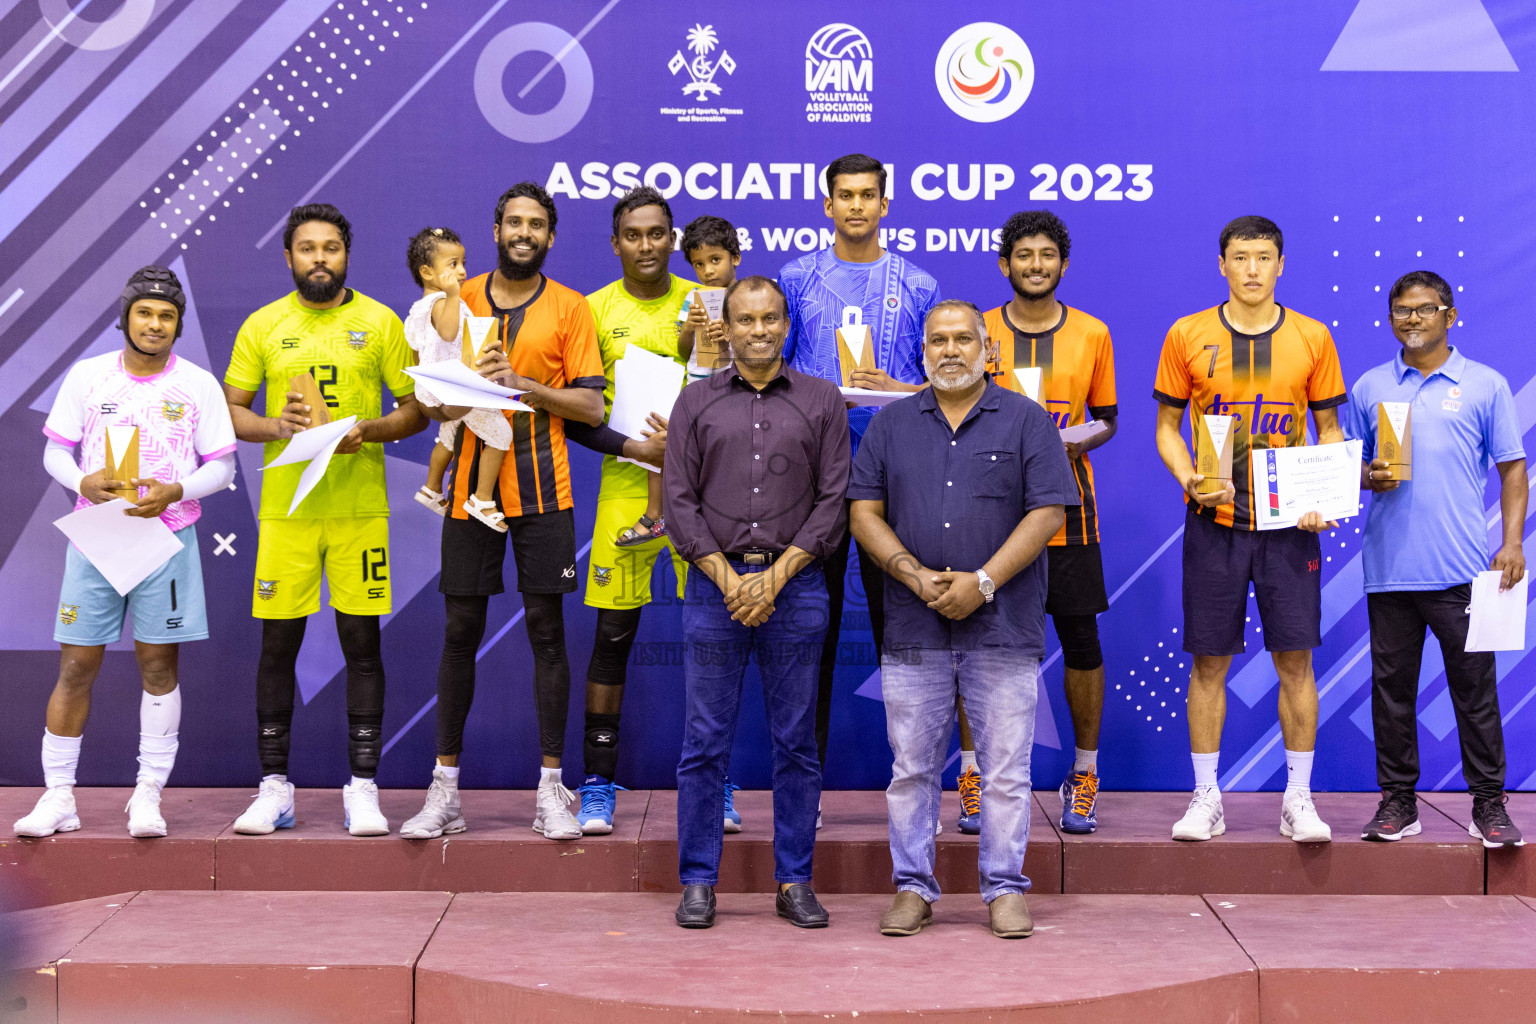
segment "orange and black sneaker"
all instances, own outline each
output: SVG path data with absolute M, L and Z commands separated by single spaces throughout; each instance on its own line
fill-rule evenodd
M 958 777 L 958 782 L 961 804 L 961 814 L 958 820 L 959 831 L 964 834 L 980 834 L 980 813 L 981 777 L 976 766 L 970 766 Z
M 1072 771 L 1059 789 L 1063 808 L 1060 826 L 1063 831 L 1073 834 L 1089 834 L 1094 832 L 1097 826 L 1096 811 L 1096 802 L 1099 786 L 1099 778 L 1092 768 L 1082 771 Z

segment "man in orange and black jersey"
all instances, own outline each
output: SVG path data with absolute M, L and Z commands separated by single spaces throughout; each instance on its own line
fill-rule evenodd
M 1219 268 L 1230 288 L 1227 302 L 1176 321 L 1165 338 L 1153 393 L 1158 403 L 1157 444 L 1161 458 L 1185 492 L 1188 509 L 1183 536 L 1184 649 L 1194 657 L 1187 706 L 1196 788 L 1188 810 L 1172 830 L 1175 840 L 1207 840 L 1225 830 L 1217 773 L 1225 704 L 1225 679 L 1233 656 L 1243 652 L 1246 599 L 1251 583 L 1279 681 L 1279 716 L 1287 763 L 1287 785 L 1282 804 L 1280 833 L 1299 842 L 1330 841 L 1331 830 L 1318 816 L 1310 794 L 1310 777 L 1319 711 L 1311 650 L 1320 644 L 1320 546 L 1317 533 L 1337 527 L 1311 511 L 1294 529 L 1257 532 L 1249 452 L 1254 449 L 1301 446 L 1307 444 L 1306 413 L 1311 410 L 1320 444 L 1344 441 L 1336 410 L 1347 398 L 1336 347 L 1326 326 L 1276 303 L 1273 292 L 1283 268 L 1283 235 L 1271 220 L 1253 216 L 1235 219 L 1221 232 Z M 1232 415 L 1232 480 L 1223 491 L 1204 495 L 1181 430 L 1186 409 L 1193 403 L 1191 414 Z
M 1108 329 L 1100 320 L 1056 300 L 1056 292 L 1069 261 L 1071 241 L 1065 225 L 1050 211 L 1027 211 L 1014 214 L 1003 227 L 998 253 L 998 267 L 1013 288 L 1013 299 L 985 314 L 985 327 L 996 352 L 989 370 L 1000 387 L 1023 391 L 1016 369 L 1041 368 L 1039 399 L 1059 429 L 1095 420 L 1104 428 L 1086 439 L 1064 444 L 1081 500 L 1081 507 L 1068 507 L 1065 525 L 1049 542 L 1046 610 L 1052 617 L 1065 663 L 1064 687 L 1075 736 L 1074 766 L 1060 788 L 1063 831 L 1082 834 L 1096 830 L 1097 758 L 1105 674 L 1095 615 L 1109 608 L 1099 547 L 1099 525 L 1094 474 L 1087 453 L 1113 438 L 1117 427 L 1117 404 L 1112 343 Z M 979 832 L 979 782 L 968 724 L 961 708 L 961 832 Z
M 406 838 L 429 838 L 465 830 L 457 787 L 463 728 L 474 692 L 476 652 L 485 630 L 489 597 L 504 590 L 502 570 L 508 538 L 512 543 L 534 665 L 533 684 L 543 759 L 533 827 L 550 839 L 576 839 L 582 834 L 567 806 L 574 797 L 561 781 L 560 765 L 571 684 L 563 628 L 563 596 L 577 589 L 576 550 L 566 434 L 602 423 L 605 378 L 592 315 L 583 295 L 543 276 L 541 268 L 555 234 L 556 214 L 553 199 L 535 182 L 524 182 L 510 188 L 498 202 L 493 229 L 498 255 L 497 269 L 464 282 L 460 294 L 474 316 L 496 316 L 498 342 L 482 360 L 481 372 L 506 371 L 500 378 L 534 412 L 508 411 L 513 441 L 502 463 L 494 494 L 508 531 L 502 533 L 468 517 L 461 507 L 474 486 L 482 441 L 467 429 L 458 432 L 450 500 L 442 538 L 440 585 L 447 608 L 447 631 L 438 679 L 437 762 L 424 809 L 400 828 Z M 460 418 L 469 410 L 443 405 L 427 412 L 434 418 Z

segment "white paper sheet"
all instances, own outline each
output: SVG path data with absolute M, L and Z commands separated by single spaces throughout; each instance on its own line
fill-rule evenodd
M 320 481 L 337 446 L 356 422 L 358 418 L 354 415 L 302 431 L 291 438 L 283 451 L 262 469 L 266 470 L 308 461 L 302 472 L 287 514 L 291 516 L 300 504 Z
M 425 384 L 433 396 L 446 405 L 475 408 L 533 412 L 532 408 L 516 400 L 515 396 L 521 394 L 484 378 L 455 359 L 406 368 L 405 372 L 414 379 Z
M 621 359 L 616 362 L 614 371 L 615 389 L 608 425 L 616 431 L 636 440 L 643 440 L 643 431 L 648 431 L 647 416 L 653 412 L 668 418 L 685 379 L 685 368 L 672 359 L 649 351 L 637 345 L 629 345 Z M 619 460 L 641 466 L 651 472 L 661 472 L 657 467 L 621 456 Z
M 1060 435 L 1063 442 L 1068 443 L 1080 443 L 1106 431 L 1108 427 L 1103 421 L 1089 420 L 1081 424 L 1060 429 Z
M 125 515 L 125 510 L 135 507 L 125 499 L 118 498 L 108 502 L 79 509 L 53 522 L 120 594 L 125 596 L 181 550 L 183 545 L 159 517 L 143 518 Z
M 890 403 L 911 396 L 913 392 L 884 391 L 856 388 L 839 388 L 841 393 L 845 400 L 860 406 L 882 407 Z
M 1526 629 L 1529 576 L 1528 572 L 1511 590 L 1501 593 L 1499 589 L 1502 573 L 1497 571 L 1484 571 L 1472 581 L 1469 629 L 1465 646 L 1466 652 L 1505 651 L 1525 651 Z
M 1036 402 L 1041 404 L 1041 393 L 1043 377 L 1043 367 L 1029 367 L 1027 368 L 1015 368 L 1013 372 L 1021 392 Z
M 1259 531 L 1292 527 L 1307 513 L 1316 511 L 1326 520 L 1340 520 L 1358 515 L 1360 510 L 1360 468 L 1362 441 L 1355 440 L 1324 445 L 1261 449 L 1250 451 L 1252 479 L 1254 484 L 1254 513 Z

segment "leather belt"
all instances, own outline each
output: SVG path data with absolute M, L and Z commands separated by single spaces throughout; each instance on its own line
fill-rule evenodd
M 741 562 L 747 565 L 770 565 L 783 555 L 782 551 L 759 548 L 754 548 L 739 552 L 722 552 L 729 560 Z

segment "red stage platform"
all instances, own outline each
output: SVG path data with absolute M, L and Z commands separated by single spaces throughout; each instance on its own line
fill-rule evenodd
M 297 827 L 261 837 L 236 836 L 230 826 L 253 794 L 244 790 L 168 789 L 164 807 L 171 834 L 161 839 L 132 840 L 124 829 L 127 789 L 79 789 L 83 830 L 42 840 L 0 837 L 0 885 L 16 906 L 35 906 L 145 889 L 466 891 L 673 892 L 676 888 L 675 793 L 668 791 L 619 793 L 615 833 L 567 842 L 550 842 L 530 829 L 534 799 L 531 791 L 465 791 L 468 832 L 431 841 L 351 837 L 342 829 L 339 791 L 300 790 Z M 1447 895 L 1483 893 L 1489 893 L 1536 895 L 1536 849 L 1487 851 L 1466 833 L 1467 797 L 1427 796 L 1420 803 L 1424 834 L 1393 844 L 1363 843 L 1357 835 L 1375 807 L 1376 794 L 1317 794 L 1318 805 L 1337 837 L 1332 844 L 1300 845 L 1278 835 L 1278 794 L 1232 793 L 1225 796 L 1228 833 L 1207 843 L 1172 843 L 1168 830 L 1187 804 L 1186 794 L 1103 793 L 1100 802 L 1100 831 L 1089 837 L 1057 833 L 1058 799 L 1039 792 L 1025 868 L 1037 893 L 1118 894 L 1200 894 L 1205 892 Z M 825 823 L 816 846 L 815 883 L 821 893 L 880 894 L 891 888 L 884 793 L 829 791 L 824 797 Z M 738 792 L 745 831 L 726 837 L 720 891 L 771 891 L 771 794 Z M 946 793 L 943 810 L 944 833 L 937 840 L 937 874 L 944 892 L 976 892 L 975 837 L 956 832 L 957 795 Z M 381 804 L 394 827 L 421 807 L 420 790 L 383 791 Z M 36 789 L 0 788 L 0 826 L 28 812 L 39 793 Z M 1536 830 L 1536 795 L 1518 794 L 1510 799 L 1514 819 Z
M 674 894 L 273 892 L 182 891 L 133 893 L 0 917 L 0 927 L 19 926 L 30 937 L 19 969 L 0 979 L 0 1018 L 19 1024 L 187 1024 L 218 1020 L 299 1022 L 402 1021 L 636 1022 L 745 1020 L 879 1022 L 998 1020 L 1080 1024 L 1115 1021 L 1241 1024 L 1300 1021 L 1335 1022 L 1519 1020 L 1536 1000 L 1536 908 L 1523 898 L 1494 896 L 1060 895 L 1031 897 L 1036 935 L 1020 942 L 992 938 L 978 897 L 949 895 L 935 907 L 935 923 L 915 938 L 885 938 L 875 930 L 886 896 L 828 895 L 829 929 L 803 932 L 774 917 L 769 894 L 722 894 L 715 929 L 685 932 L 671 922 Z

